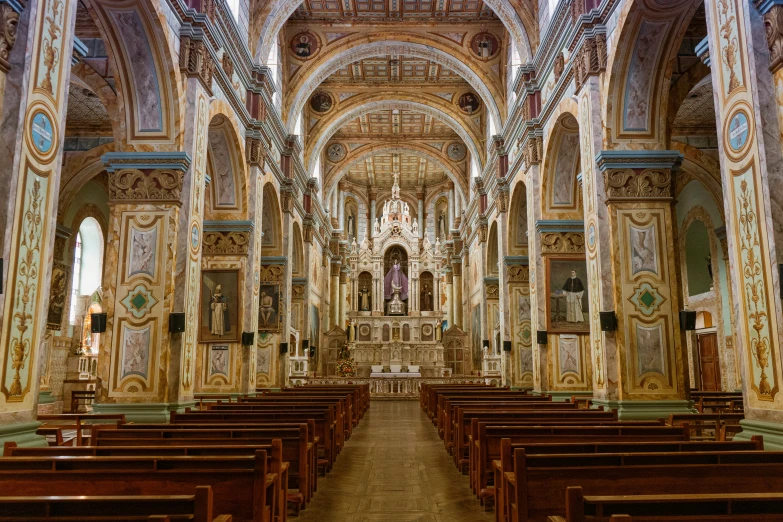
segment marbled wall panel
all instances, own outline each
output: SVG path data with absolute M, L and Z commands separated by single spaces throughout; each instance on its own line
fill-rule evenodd
M 624 131 L 642 131 L 646 132 L 651 130 L 651 112 L 654 108 L 655 80 L 662 47 L 670 22 L 645 20 L 641 25 L 634 46 L 626 78 L 623 105 L 623 123 L 622 127 Z

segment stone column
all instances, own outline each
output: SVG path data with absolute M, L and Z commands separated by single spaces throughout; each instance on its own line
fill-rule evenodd
M 3 103 L 5 92 L 6 77 L 12 67 L 9 58 L 15 44 L 17 37 L 17 31 L 20 15 L 23 9 L 23 5 L 17 0 L 2 0 L 0 3 L 0 115 L 3 115 Z
M 368 196 L 370 200 L 370 218 L 368 221 L 368 228 L 367 235 L 371 238 L 375 238 L 375 228 L 377 208 L 377 188 L 371 185 L 368 189 Z
M 337 190 L 339 191 L 337 203 L 338 203 L 337 213 L 339 226 L 338 224 L 340 232 L 345 231 L 345 203 L 346 195 L 343 189 L 338 185 Z
M 508 254 L 508 219 L 509 189 L 507 183 L 499 181 L 494 195 L 498 212 L 497 221 L 498 257 L 500 261 L 498 269 L 499 273 L 498 298 L 501 345 L 500 347 L 502 358 L 502 384 L 511 385 L 511 353 L 503 351 L 502 343 L 511 341 L 511 324 L 510 320 L 511 300 L 510 289 L 507 283 L 509 280 L 508 267 L 505 262 L 505 258 Z
M 340 308 L 339 317 L 339 324 L 341 328 L 345 329 L 346 322 L 348 318 L 348 304 L 349 272 L 349 268 L 344 265 L 341 269 L 339 276 L 339 304 Z
M 448 198 L 448 205 L 449 221 L 448 219 L 449 232 L 446 239 L 451 239 L 451 230 L 455 228 L 454 224 L 455 214 L 454 216 L 455 206 L 456 189 L 452 183 L 451 185 Z
M 37 445 L 46 446 L 46 440 L 35 433 L 39 423 L 35 422 L 39 387 L 39 358 L 45 333 L 50 287 L 59 190 L 70 71 L 70 56 L 73 45 L 76 4 L 72 2 L 55 3 L 30 0 L 20 18 L 18 14 L 21 4 L 0 3 L 1 46 L 12 44 L 19 23 L 17 48 L 10 55 L 1 47 L 2 82 L 14 87 L 5 91 L 0 139 L 6 153 L 0 164 L 0 255 L 5 261 L 3 279 L 5 283 L 0 306 L 0 365 L 3 371 L 0 386 L 0 441 L 13 440 L 22 446 Z M 51 60 L 52 55 L 62 59 Z
M 453 273 L 451 268 L 449 265 L 445 270 L 445 289 L 446 299 L 445 318 L 449 329 L 454 323 L 454 312 L 455 308 L 454 303 L 454 294 Z
M 282 312 L 281 323 L 281 343 L 290 343 L 291 329 L 291 305 L 293 293 L 292 282 L 292 264 L 294 243 L 293 238 L 293 227 L 294 219 L 293 215 L 297 193 L 293 181 L 290 177 L 285 179 L 281 191 L 281 197 L 283 217 L 282 229 L 283 235 L 282 250 L 286 260 L 284 266 L 280 300 Z M 293 347 L 289 346 L 289 350 L 286 354 L 280 353 L 279 357 L 277 383 L 280 387 L 287 387 L 287 380 L 289 373 L 290 357 Z
M 613 290 L 612 306 L 617 316 L 616 346 L 618 399 L 596 399 L 596 404 L 618 409 L 622 419 L 660 418 L 670 412 L 691 412 L 686 399 L 689 387 L 686 366 L 685 342 L 678 321 L 680 291 L 677 274 L 672 204 L 673 196 L 673 177 L 682 159 L 678 151 L 602 151 L 596 157 L 597 171 L 592 183 L 603 183 L 605 198 L 602 203 L 606 207 L 609 220 L 609 238 L 612 250 L 612 271 L 600 273 L 602 279 L 609 280 Z M 594 243 L 594 223 L 589 222 L 586 243 Z
M 783 37 L 780 24 L 781 6 L 779 1 L 757 2 L 758 10 L 750 0 L 724 3 L 713 0 L 705 3 L 709 46 L 709 63 L 712 75 L 727 230 L 734 232 L 727 235 L 735 311 L 736 342 L 743 375 L 745 418 L 740 440 L 763 433 L 766 449 L 783 450 L 783 393 L 779 393 L 783 382 L 783 312 L 781 308 L 779 275 L 776 266 L 783 262 L 783 203 L 780 197 L 783 186 L 783 166 L 781 162 L 781 129 L 783 118 L 780 113 L 783 96 L 780 48 Z
M 340 272 L 341 264 L 339 261 L 332 259 L 330 266 L 330 295 L 331 327 L 344 327 L 340 323 Z
M 423 187 L 417 191 L 418 213 L 417 212 L 418 228 L 418 235 L 419 239 L 423 239 L 426 226 L 424 215 L 424 203 L 425 193 Z
M 464 330 L 463 317 L 463 302 L 462 297 L 463 293 L 462 266 L 462 256 L 454 256 L 452 264 L 452 276 L 453 280 L 452 297 L 453 308 L 452 315 L 453 324 Z
M 455 230 L 459 228 L 461 224 L 462 210 L 462 197 L 458 190 L 455 194 L 455 209 L 454 226 Z

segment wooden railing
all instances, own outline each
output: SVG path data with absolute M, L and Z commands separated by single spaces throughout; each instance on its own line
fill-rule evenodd
M 324 385 L 369 384 L 371 397 L 382 398 L 419 399 L 420 383 L 433 384 L 475 384 L 484 382 L 485 378 L 474 376 L 457 376 L 455 377 L 395 377 L 391 378 L 377 377 L 293 377 L 289 378 L 289 386 L 297 386 L 309 384 Z

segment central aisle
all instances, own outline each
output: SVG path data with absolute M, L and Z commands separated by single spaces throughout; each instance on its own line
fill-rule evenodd
M 471 493 L 467 478 L 458 472 L 437 435 L 435 428 L 420 409 L 418 401 L 372 401 L 369 413 L 365 416 L 340 455 L 331 473 L 325 478 L 319 477 L 318 490 L 309 506 L 295 520 L 303 522 L 480 522 L 495 520 L 492 511 L 485 512 Z

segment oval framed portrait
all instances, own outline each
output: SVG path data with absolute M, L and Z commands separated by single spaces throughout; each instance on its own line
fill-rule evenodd
M 476 113 L 480 110 L 481 106 L 481 102 L 477 94 L 470 92 L 466 92 L 459 97 L 458 101 L 458 105 L 461 111 L 466 114 L 471 115 Z
M 470 49 L 480 60 L 490 60 L 494 58 L 499 54 L 500 46 L 500 41 L 495 35 L 490 32 L 482 31 L 473 36 L 470 43 Z
M 310 31 L 304 31 L 299 33 L 298 33 L 291 39 L 290 46 L 290 50 L 296 58 L 302 61 L 306 61 L 316 56 L 320 49 L 320 41 L 317 35 Z
M 330 111 L 334 105 L 334 101 L 329 93 L 322 91 L 318 91 L 312 95 L 309 103 L 311 110 L 319 114 L 324 114 Z

